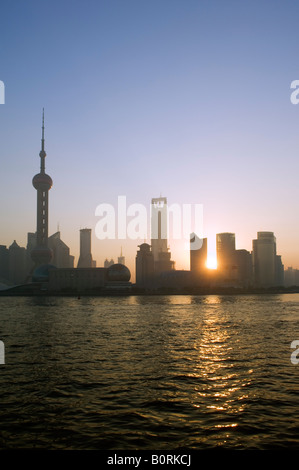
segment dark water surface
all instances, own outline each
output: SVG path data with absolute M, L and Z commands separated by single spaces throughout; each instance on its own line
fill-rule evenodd
M 299 338 L 299 294 L 281 295 L 231 296 L 157 296 L 90 298 L 0 298 L 0 338 L 5 344 L 6 364 L 0 366 L 0 448 L 86 449 L 153 450 L 226 448 L 231 449 L 299 448 L 299 366 L 291 363 L 291 342 Z

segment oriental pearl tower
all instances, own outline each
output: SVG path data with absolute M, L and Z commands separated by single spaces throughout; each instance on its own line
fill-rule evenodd
M 45 162 L 46 154 L 45 150 L 44 127 L 44 110 L 43 108 L 42 125 L 42 129 L 41 150 L 39 154 L 40 158 L 40 172 L 33 177 L 32 183 L 37 192 L 37 212 L 36 247 L 31 252 L 31 257 L 35 265 L 35 269 L 43 265 L 47 265 L 52 259 L 52 250 L 48 246 L 48 193 L 51 188 L 53 183 L 51 177 L 45 173 Z

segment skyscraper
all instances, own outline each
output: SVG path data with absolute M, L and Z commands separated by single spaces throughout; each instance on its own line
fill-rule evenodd
M 154 257 L 149 244 L 145 243 L 139 245 L 139 250 L 136 256 L 136 285 L 139 287 L 151 287 L 153 282 L 154 276 Z
M 207 268 L 206 264 L 207 262 L 207 238 L 200 240 L 196 234 L 192 233 L 190 236 L 190 270 L 195 274 L 204 276 L 206 272 Z M 193 249 L 193 247 L 196 248 L 197 249 Z
M 80 256 L 79 258 L 77 267 L 80 268 L 87 268 L 94 267 L 94 264 L 92 259 L 91 248 L 91 229 L 87 228 L 85 228 L 80 230 Z
M 222 269 L 223 268 L 225 267 L 228 262 L 230 262 L 232 254 L 234 253 L 235 249 L 235 234 L 233 233 L 220 233 L 216 235 L 217 264 L 218 268 Z
M 235 264 L 237 269 L 236 274 L 237 278 L 236 278 L 238 286 L 247 288 L 252 286 L 253 282 L 252 256 L 251 253 L 244 249 L 240 249 L 235 251 Z
M 31 254 L 32 259 L 36 267 L 50 262 L 52 258 L 52 253 L 48 246 L 48 211 L 49 207 L 48 202 L 48 193 L 53 184 L 51 177 L 45 173 L 45 162 L 46 154 L 45 150 L 44 127 L 44 111 L 43 109 L 42 124 L 42 129 L 41 150 L 39 154 L 40 158 L 40 172 L 34 176 L 32 183 L 37 192 L 37 218 L 36 241 L 36 245 L 34 249 L 32 249 Z
M 235 266 L 235 233 L 220 233 L 216 235 L 216 242 L 217 264 L 217 268 L 222 278 L 226 280 L 232 280 L 235 276 L 234 270 Z
M 273 232 L 257 232 L 257 239 L 253 240 L 253 264 L 255 284 L 260 287 L 268 287 L 276 285 L 276 239 Z
M 167 208 L 167 198 L 163 197 L 158 198 L 153 198 L 151 202 L 151 244 L 153 256 L 155 261 L 159 261 L 159 254 L 168 252 L 167 240 L 168 234 L 168 224 L 167 217 L 168 219 Z
M 15 240 L 14 241 L 9 248 L 8 267 L 8 277 L 9 281 L 13 284 L 20 284 L 25 283 L 26 275 L 26 250 L 24 247 L 20 247 Z
M 50 236 L 49 236 L 48 240 L 48 244 L 51 249 L 53 253 L 53 264 L 58 268 L 73 268 L 74 264 L 74 256 L 70 255 L 70 251 L 69 247 L 65 244 L 61 238 L 60 230 L 58 231 Z
M 168 219 L 167 198 L 163 197 L 158 198 L 153 198 L 151 205 L 151 245 L 152 253 L 154 258 L 155 270 L 157 274 L 162 272 L 169 271 L 174 269 L 174 261 L 171 260 L 171 254 L 168 247 Z

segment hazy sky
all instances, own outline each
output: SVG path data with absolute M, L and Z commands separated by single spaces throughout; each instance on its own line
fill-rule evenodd
M 152 197 L 166 196 L 169 203 L 200 203 L 204 209 L 204 234 L 208 237 L 209 251 L 214 251 L 216 232 L 235 232 L 237 247 L 252 250 L 252 240 L 260 230 L 275 231 L 277 247 L 285 265 L 299 268 L 298 161 L 299 141 L 299 106 L 290 103 L 291 82 L 299 78 L 298 40 L 299 2 L 267 0 L 196 0 L 108 0 L 67 1 L 63 0 L 2 0 L 0 20 L 1 56 L 0 78 L 5 84 L 5 104 L 0 106 L 1 141 L 0 148 L 1 162 L 0 185 L 1 205 L 0 216 L 1 224 L 0 243 L 9 246 L 14 239 L 22 246 L 26 245 L 27 232 L 36 230 L 36 192 L 32 186 L 32 178 L 39 170 L 42 107 L 45 107 L 46 170 L 55 183 L 50 192 L 50 234 L 55 232 L 59 222 L 62 237 L 77 259 L 80 227 L 93 228 L 93 255 L 101 266 L 106 257 L 116 259 L 122 245 L 127 264 L 133 270 L 137 245 L 144 240 L 102 242 L 94 236 L 96 222 L 95 209 L 101 203 L 116 204 L 118 195 L 126 195 L 128 204 L 139 203 L 149 207 Z M 170 241 L 170 246 L 177 268 L 189 269 L 189 253 Z

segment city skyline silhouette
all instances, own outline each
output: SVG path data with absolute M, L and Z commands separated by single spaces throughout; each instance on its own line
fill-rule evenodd
M 116 214 L 112 205 L 104 204 L 97 207 L 95 215 L 104 217 L 96 224 L 96 237 L 102 241 L 109 238 L 138 240 L 143 233 L 145 242 L 139 245 L 135 260 L 135 271 L 133 275 L 125 265 L 125 259 L 122 255 L 122 246 L 118 263 L 106 258 L 101 267 L 97 267 L 97 261 L 93 259 L 91 238 L 92 228 L 80 229 L 80 254 L 76 267 L 68 246 L 62 241 L 59 229 L 49 237 L 49 191 L 53 185 L 53 179 L 46 173 L 45 124 L 43 107 L 42 116 L 42 132 L 40 156 L 40 172 L 33 177 L 32 184 L 37 194 L 36 217 L 36 231 L 27 233 L 27 247 L 20 247 L 15 240 L 8 248 L 4 245 L 0 245 L 0 273 L 1 289 L 6 292 L 5 285 L 13 288 L 13 294 L 17 285 L 17 292 L 30 292 L 34 295 L 38 293 L 89 293 L 99 294 L 132 290 L 131 277 L 137 289 L 146 289 L 152 291 L 163 288 L 171 288 L 177 291 L 196 288 L 204 289 L 233 288 L 249 289 L 258 288 L 285 288 L 284 267 L 281 257 L 277 252 L 276 238 L 273 232 L 259 231 L 256 239 L 252 241 L 252 251 L 236 249 L 236 234 L 228 232 L 216 234 L 216 255 L 214 264 L 208 252 L 208 240 L 203 234 L 202 205 L 197 205 L 192 218 L 196 233 L 191 232 L 191 207 L 183 203 L 183 213 L 179 204 L 169 205 L 166 197 L 152 198 L 150 216 L 150 244 L 146 243 L 148 233 L 146 209 L 140 205 L 134 204 L 127 209 L 125 196 L 117 199 L 122 213 Z M 188 270 L 177 270 L 175 266 L 176 262 L 172 258 L 169 244 L 171 229 L 173 238 L 181 239 L 182 234 L 188 238 L 187 248 L 190 253 L 190 265 Z M 127 221 L 128 214 L 133 220 Z M 116 218 L 118 226 L 116 234 Z
M 88 8 L 77 2 L 72 5 L 69 22 L 64 19 L 68 6 L 32 1 L 30 8 L 19 4 L 17 12 L 3 6 L 3 40 L 1 81 L 5 84 L 5 103 L 0 106 L 0 120 L 2 132 L 2 173 L 1 198 L 6 201 L 1 210 L 1 243 L 8 246 L 14 238 L 23 247 L 26 243 L 26 235 L 35 225 L 35 194 L 29 182 L 36 168 L 39 149 L 37 137 L 40 127 L 40 109 L 45 106 L 47 121 L 46 143 L 52 175 L 55 179 L 55 190 L 51 194 L 49 233 L 55 233 L 58 224 L 77 261 L 79 254 L 79 229 L 85 227 L 95 228 L 95 209 L 102 202 L 116 205 L 118 195 L 127 195 L 128 204 L 139 203 L 147 206 L 152 197 L 167 196 L 169 202 L 204 204 L 204 235 L 209 239 L 210 257 L 216 256 L 216 234 L 227 231 L 236 233 L 238 248 L 250 249 L 257 232 L 270 230 L 275 233 L 286 266 L 299 267 L 299 253 L 296 247 L 299 234 L 299 224 L 296 217 L 298 152 L 298 107 L 291 102 L 291 84 L 299 78 L 296 63 L 296 13 L 298 6 L 289 1 L 270 10 L 259 3 L 224 5 L 218 1 L 216 9 L 208 2 L 191 1 L 184 5 L 177 1 L 147 3 L 132 1 L 127 9 L 123 3 L 90 2 Z M 93 234 L 94 257 L 99 264 L 119 253 L 122 242 L 99 242 Z M 187 269 L 189 261 L 188 253 L 170 241 L 178 269 Z M 127 260 L 134 258 L 135 244 L 128 243 L 126 249 Z M 20 205 L 20 195 L 27 204 Z M 41 14 L 44 22 L 37 21 Z
M 101 466 L 128 464 L 140 468 L 178 464 L 200 469 L 201 450 L 299 450 L 299 331 L 299 211 L 299 70 L 297 58 L 299 2 L 216 0 L 29 0 L 1 3 L 0 94 L 0 222 L 0 368 L 2 388 L 0 414 L 0 450 L 76 450 L 96 450 Z
M 236 249 L 235 234 L 228 232 L 216 234 L 216 252 L 212 254 L 208 249 L 210 241 L 203 234 L 202 205 L 197 205 L 195 213 L 201 216 L 199 220 L 195 220 L 195 225 L 199 232 L 192 232 L 191 221 L 191 205 L 182 204 L 183 214 L 178 204 L 169 205 L 165 196 L 151 199 L 150 223 L 148 228 L 143 211 L 146 215 L 146 210 L 141 204 L 134 204 L 127 208 L 125 196 L 118 197 L 118 207 L 116 211 L 111 204 L 99 205 L 95 212 L 96 216 L 104 216 L 96 225 L 95 229 L 97 238 L 103 243 L 107 239 L 122 240 L 126 243 L 130 238 L 134 241 L 141 240 L 140 231 L 144 236 L 144 244 L 149 238 L 150 248 L 154 255 L 156 265 L 161 253 L 164 257 L 170 249 L 171 240 L 179 239 L 182 248 L 182 240 L 190 253 L 190 264 L 184 271 L 192 271 L 192 249 L 198 251 L 200 247 L 192 247 L 192 243 L 186 245 L 186 233 L 188 238 L 193 236 L 206 240 L 204 266 L 205 270 L 214 270 L 219 273 L 222 266 L 221 255 L 219 248 L 219 241 L 221 236 L 234 236 L 234 253 Z M 60 244 L 64 243 L 61 239 L 59 224 L 57 224 L 57 232 L 49 236 L 48 232 L 49 218 L 48 205 L 49 207 L 48 192 L 53 184 L 52 178 L 45 173 L 45 162 L 46 156 L 45 141 L 44 107 L 42 113 L 42 132 L 40 156 L 40 172 L 34 176 L 32 183 L 37 192 L 36 232 L 28 232 L 27 243 L 27 255 L 29 265 L 33 262 L 31 268 L 26 267 L 24 279 L 21 284 L 32 277 L 33 270 L 44 264 L 50 263 L 54 256 L 57 268 L 74 267 L 75 256 L 70 254 L 69 248 L 65 245 L 68 250 L 66 261 L 60 261 L 57 249 L 51 250 L 48 246 L 48 241 L 58 239 Z M 76 263 L 77 268 L 88 267 L 96 268 L 97 260 L 92 260 L 91 240 L 92 228 L 80 228 L 80 254 Z M 246 252 L 250 258 L 251 270 L 249 286 L 259 285 L 256 263 L 258 240 L 252 240 L 252 250 L 239 249 L 239 252 Z M 272 270 L 272 280 L 267 286 L 284 286 L 284 265 L 279 255 L 281 267 L 275 268 L 275 262 L 271 268 L 267 260 L 265 269 Z M 276 239 L 273 232 L 265 231 L 257 231 L 257 238 L 274 237 L 275 248 L 272 256 L 277 254 Z M 169 265 L 166 259 L 162 263 L 163 269 L 155 267 L 157 272 L 175 270 L 176 261 L 171 261 Z M 106 255 L 105 261 L 99 266 L 108 266 L 115 263 L 113 259 L 109 261 Z M 10 256 L 10 251 L 2 244 L 1 249 L 7 252 L 2 260 Z M 132 278 L 138 284 L 137 274 L 133 271 L 131 266 Z M 15 240 L 11 246 L 23 250 Z M 2 280 L 16 281 L 5 274 Z M 17 265 L 14 269 L 22 271 L 23 268 L 17 266 L 18 262 L 14 261 Z M 16 277 L 19 283 L 22 275 L 17 273 Z M 112 221 L 112 233 L 108 231 Z M 84 252 L 82 243 L 88 247 Z M 142 222 L 145 222 L 145 228 L 141 229 Z M 102 233 L 97 229 L 100 223 Z M 274 274 L 277 268 L 281 274 Z M 132 266 L 132 260 L 129 258 L 129 265 Z M 134 225 L 131 229 L 131 238 L 129 227 Z M 82 238 L 85 233 L 85 239 L 84 243 Z M 269 277 L 265 270 L 265 277 Z M 109 216 L 109 210 L 113 212 Z M 122 214 L 118 212 L 121 208 Z

